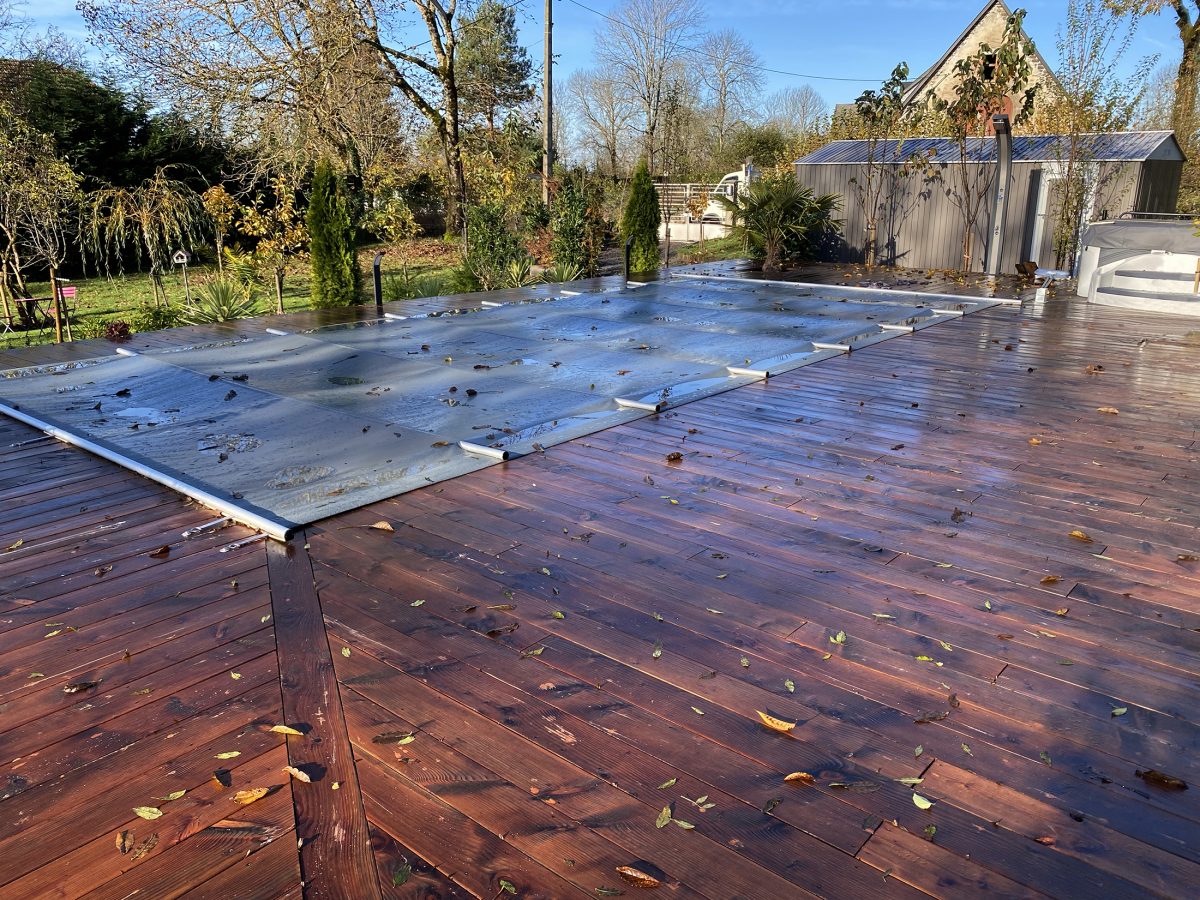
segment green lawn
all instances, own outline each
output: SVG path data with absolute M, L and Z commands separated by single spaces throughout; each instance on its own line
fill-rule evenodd
M 144 272 L 110 277 L 72 278 L 69 283 L 76 287 L 75 312 L 71 320 L 76 340 L 94 335 L 104 323 L 124 321 L 136 331 L 155 299 L 150 279 Z M 399 275 L 406 262 L 410 274 L 441 276 L 458 263 L 458 249 L 437 239 L 420 239 L 400 248 L 389 248 L 381 266 L 384 276 Z M 299 262 L 286 278 L 284 285 L 284 307 L 287 313 L 307 309 L 310 305 L 308 267 Z M 54 332 L 51 326 L 40 333 L 35 330 L 0 335 L 0 348 L 44 344 L 54 342 Z M 163 279 L 168 302 L 177 309 L 186 301 L 182 275 L 177 268 Z M 364 290 L 371 295 L 371 263 L 378 246 L 360 248 L 360 262 L 364 275 Z M 193 294 L 198 285 L 216 276 L 215 266 L 194 266 L 189 268 L 189 280 Z M 264 314 L 274 312 L 274 290 L 271 284 L 263 284 L 259 310 Z M 28 286 L 33 296 L 44 297 L 50 294 L 49 282 L 30 282 Z
M 688 245 L 679 250 L 677 260 L 678 264 L 692 264 L 725 260 L 747 258 L 746 248 L 741 238 L 733 235 Z

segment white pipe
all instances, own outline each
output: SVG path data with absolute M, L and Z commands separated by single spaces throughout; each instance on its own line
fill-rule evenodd
M 141 355 L 134 351 L 121 347 L 119 347 L 114 350 L 117 355 L 129 357 L 135 357 Z
M 762 369 L 752 369 L 740 367 L 728 366 L 726 368 L 728 373 L 733 376 L 745 376 L 766 379 L 770 377 L 769 371 Z
M 497 308 L 505 305 L 504 303 L 493 301 L 489 301 L 485 300 L 481 302 L 481 308 Z
M 296 528 L 295 524 L 263 516 L 173 477 L 127 457 L 103 445 L 50 424 L 6 404 L 0 403 L 0 412 L 39 430 L 63 442 L 82 449 L 191 498 L 248 527 L 261 531 L 268 536 L 280 541 L 286 541 Z
M 290 332 L 283 330 L 272 328 L 266 328 L 265 331 L 268 334 L 279 336 L 286 336 L 290 335 Z
M 458 446 L 466 452 L 476 455 L 483 456 L 500 460 L 505 461 L 510 458 L 510 454 L 508 450 L 478 444 L 466 441 L 459 441 Z
M 619 407 L 646 411 L 656 413 L 661 411 L 665 405 L 664 403 L 651 403 L 643 401 L 620 398 L 615 398 L 615 401 Z
M 904 333 L 913 333 L 915 329 L 912 325 L 889 324 L 880 324 L 879 327 L 882 331 L 886 331 Z
M 815 349 L 822 350 L 836 350 L 842 352 L 850 352 L 852 349 L 851 345 L 838 343 L 818 342 L 813 341 L 812 345 Z
M 397 321 L 401 321 L 406 320 L 410 317 L 404 315 L 400 315 L 388 312 L 384 312 L 384 319 L 388 320 Z
M 963 317 L 966 313 L 962 310 L 957 310 L 934 308 L 930 307 L 930 312 L 940 315 L 946 315 L 958 317 Z

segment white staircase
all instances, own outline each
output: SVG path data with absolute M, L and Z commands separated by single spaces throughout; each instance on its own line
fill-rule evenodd
M 1151 251 L 1144 253 L 1136 253 L 1100 266 L 1094 271 L 1089 291 L 1089 301 L 1097 304 L 1156 312 L 1200 316 L 1200 294 L 1193 292 L 1200 255 L 1159 251 Z

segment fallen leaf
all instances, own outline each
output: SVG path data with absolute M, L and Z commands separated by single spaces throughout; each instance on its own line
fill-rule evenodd
M 391 524 L 385 520 L 380 520 L 368 526 L 371 529 L 389 532 L 394 532 L 395 530 Z
M 157 844 L 159 840 L 159 833 L 153 833 L 131 850 L 130 856 L 132 860 L 137 860 L 147 855 Z
M 745 655 L 740 658 L 740 664 L 742 667 L 747 668 L 750 666 L 750 661 Z
M 665 458 L 668 463 L 677 463 L 682 461 L 683 457 L 681 452 L 676 451 L 667 454 Z
M 897 782 L 909 786 L 915 786 L 921 784 L 924 779 L 920 777 L 905 777 L 903 778 L 893 779 Z
M 769 728 L 775 731 L 783 733 L 787 733 L 791 731 L 795 728 L 797 723 L 785 721 L 758 710 L 756 712 L 764 724 Z
M 872 793 L 878 791 L 882 785 L 875 782 L 865 781 L 839 782 L 832 782 L 827 786 L 831 788 L 852 793 Z
M 401 732 L 397 731 L 380 734 L 372 738 L 372 743 L 383 745 L 392 744 L 403 745 L 411 743 L 415 740 L 415 734 L 412 732 Z
M 419 607 L 423 605 L 426 601 L 423 599 L 419 599 L 411 602 L 410 605 L 412 607 Z
M 696 827 L 691 823 L 686 821 L 673 818 L 671 821 L 676 825 L 681 828 L 685 830 L 692 830 Z
M 1060 576 L 1056 575 L 1046 575 L 1040 579 L 1040 583 L 1046 585 L 1050 585 L 1059 583 L 1062 580 Z
M 782 801 L 782 797 L 775 797 L 768 800 L 764 806 L 762 811 L 766 814 L 772 813 L 775 808 L 777 808 Z
M 938 642 L 941 647 L 945 650 L 949 652 L 953 652 L 953 647 L 948 643 L 944 641 L 939 639 Z
M 656 827 L 660 829 L 665 827 L 671 820 L 671 810 L 669 806 L 662 809 L 657 818 L 655 823 Z
M 500 879 L 499 883 L 501 890 L 507 893 L 515 895 L 517 892 L 515 886 L 510 882 L 504 879 Z
M 792 783 L 800 783 L 810 785 L 814 784 L 815 780 L 814 776 L 807 772 L 794 772 L 785 776 L 784 781 Z
M 914 751 L 914 758 L 918 758 L 922 756 L 924 752 L 924 748 L 923 745 L 917 745 Z
M 835 644 L 844 645 L 846 642 L 846 633 L 840 630 L 837 634 L 829 638 L 830 642 Z
M 691 709 L 697 714 L 701 716 L 705 715 L 705 713 L 700 709 L 698 707 L 692 706 Z
M 351 651 L 349 647 L 341 647 L 341 655 L 347 658 L 351 656 Z
M 1117 717 L 1125 715 L 1128 711 L 1127 707 L 1121 706 L 1113 707 L 1111 713 L 1111 717 Z
M 629 866 L 618 866 L 615 870 L 624 880 L 635 887 L 649 889 L 661 886 L 660 880 L 636 868 Z
M 148 554 L 150 558 L 160 559 L 169 557 L 170 551 L 170 545 L 164 545 Z
M 303 771 L 293 766 L 284 766 L 282 770 L 290 775 L 290 776 L 303 783 L 311 783 L 311 777 Z
M 484 633 L 490 637 L 499 637 L 511 633 L 519 628 L 519 622 L 514 622 L 507 625 L 491 629 L 490 629 Z
M 789 693 L 795 693 L 795 684 L 790 678 L 785 680 L 784 685 Z
M 1043 750 L 1044 751 L 1040 751 L 1039 756 L 1041 760 L 1045 765 L 1050 766 L 1052 765 L 1052 759 L 1049 753 Z
M 185 790 L 179 790 L 170 793 L 163 797 L 154 797 L 153 799 L 159 800 L 165 802 L 171 802 L 182 798 L 188 792 Z
M 1083 531 L 1078 529 L 1076 529 L 1069 532 L 1069 537 L 1085 543 L 1094 543 L 1093 539 Z
M 9 545 L 5 548 L 5 552 L 10 552 L 20 548 L 24 543 L 24 539 L 18 539 L 13 543 Z
M 1056 842 L 1054 837 L 1050 836 L 1040 836 L 1033 839 L 1038 843 L 1047 846 L 1054 846 Z
M 288 735 L 304 736 L 304 732 L 285 725 L 278 724 L 272 726 L 269 730 L 272 732 Z
M 132 847 L 133 833 L 128 830 L 122 830 L 117 834 L 115 843 L 118 850 L 122 855 L 127 854 Z
M 657 787 L 661 790 L 666 789 L 674 786 L 677 782 L 677 778 L 673 777 Z
M 964 742 L 960 744 L 963 752 L 970 756 L 974 756 L 968 744 Z
M 1177 790 L 1186 790 L 1188 786 L 1185 781 L 1176 777 L 1154 769 L 1149 769 L 1145 770 L 1136 770 L 1135 775 L 1150 783 L 1155 784 L 1168 789 Z
M 559 620 L 563 620 L 566 618 L 564 613 L 556 610 L 551 613 L 553 619 Z
M 934 803 L 918 793 L 913 793 L 912 798 L 914 805 L 923 810 L 927 810 L 931 808 Z
M 153 820 L 161 817 L 163 814 L 161 810 L 155 807 L 144 807 L 133 807 L 133 812 L 138 816 L 147 820 Z
M 412 865 L 405 863 L 398 868 L 392 875 L 391 882 L 393 887 L 398 887 L 404 885 L 410 878 L 412 871 Z
M 1031 437 L 1028 442 L 1030 445 L 1037 446 L 1042 444 L 1041 440 L 1035 437 Z
M 232 680 L 240 680 L 242 677 L 241 673 L 235 672 L 231 672 L 230 675 Z
M 1115 415 L 1119 414 L 1119 409 L 1109 406 L 1097 407 L 1097 412 L 1107 414 Z
M 67 694 L 73 694 L 78 693 L 95 688 L 100 683 L 100 679 L 96 681 L 86 681 L 76 682 L 68 684 L 63 687 L 63 692 Z
M 656 641 L 653 647 L 652 654 L 652 658 L 656 659 L 661 658 L 662 652 L 662 641 Z
M 485 608 L 490 610 L 501 611 L 512 611 L 516 608 L 514 604 L 499 604 L 495 605 L 490 605 Z
M 223 760 L 235 758 L 241 755 L 241 751 L 229 751 L 216 754 L 215 758 Z
M 540 573 L 546 576 L 551 576 L 551 570 L 545 566 L 540 569 Z
M 266 787 L 259 787 L 250 789 L 239 791 L 232 796 L 233 801 L 239 804 L 247 805 L 256 801 L 266 796 L 271 790 Z
M 540 646 L 535 649 L 522 652 L 520 657 L 523 659 L 541 656 L 545 649 L 545 646 Z
M 895 619 L 895 616 L 889 614 L 879 613 L 872 613 L 873 617 L 880 620 L 891 620 Z

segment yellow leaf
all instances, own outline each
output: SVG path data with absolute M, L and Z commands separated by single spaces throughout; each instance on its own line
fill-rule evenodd
M 1028 442 L 1030 445 L 1037 446 L 1042 444 L 1041 440 L 1035 437 L 1031 437 Z
M 5 552 L 10 552 L 20 548 L 24 543 L 24 539 L 19 539 L 10 545 L 5 548 Z
M 1074 529 L 1069 534 L 1070 537 L 1085 543 L 1093 543 L 1093 539 L 1083 531 L 1078 529 Z
M 761 711 L 755 710 L 765 726 L 773 730 L 783 733 L 789 732 L 795 728 L 797 723 L 793 722 L 788 722 L 769 715 Z
M 806 772 L 795 772 L 785 776 L 784 781 L 786 782 L 799 783 L 811 785 L 815 783 L 814 776 Z
M 269 730 L 272 732 L 288 735 L 294 735 L 301 736 L 305 733 L 285 725 L 278 724 L 273 726 Z
M 370 525 L 369 528 L 388 532 L 394 532 L 394 528 L 391 524 L 384 520 L 380 520 Z
M 1040 579 L 1040 583 L 1047 585 L 1056 584 L 1061 581 L 1061 577 L 1057 575 L 1046 575 Z
M 618 866 L 616 871 L 625 881 L 634 886 L 640 888 L 656 888 L 661 885 L 661 881 L 646 873 L 640 870 L 630 866 Z
M 170 793 L 163 797 L 155 797 L 154 799 L 166 802 L 174 801 L 182 798 L 187 793 L 186 790 L 179 790 Z
M 216 754 L 215 758 L 223 760 L 235 758 L 241 755 L 241 751 L 229 751 Z
M 133 812 L 138 816 L 147 820 L 154 820 L 164 815 L 160 809 L 153 807 L 134 807 Z
M 271 789 L 264 787 L 259 787 L 251 789 L 239 791 L 231 798 L 238 804 L 246 805 L 255 802 L 268 794 Z
M 1115 415 L 1119 414 L 1119 410 L 1116 408 L 1107 406 L 1097 408 L 1097 412 L 1107 414 Z
M 231 672 L 230 675 L 232 680 L 240 680 L 242 676 L 241 673 L 235 672 Z
M 349 647 L 341 647 L 341 655 L 347 658 L 351 656 L 351 651 Z
M 282 770 L 290 775 L 298 781 L 305 783 L 311 783 L 311 777 L 301 770 L 292 766 L 286 766 Z
M 914 793 L 912 797 L 914 805 L 923 810 L 928 810 L 933 805 L 931 801 L 921 795 Z

